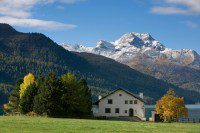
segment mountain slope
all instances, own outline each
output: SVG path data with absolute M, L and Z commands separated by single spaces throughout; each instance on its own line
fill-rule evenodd
M 174 88 L 180 96 L 184 96 L 188 103 L 193 103 L 199 101 L 200 95 L 192 91 L 187 91 L 182 89 L 175 86 L 141 73 L 127 66 L 108 58 L 102 56 L 85 53 L 78 53 L 70 52 L 66 50 L 62 47 L 57 44 L 47 37 L 42 34 L 36 33 L 21 33 L 16 31 L 8 25 L 4 24 L 0 24 L 0 31 L 4 34 L 0 34 L 0 66 L 1 64 L 0 73 L 0 83 L 9 84 L 13 84 L 18 78 L 22 78 L 27 73 L 31 72 L 37 75 L 44 75 L 48 73 L 53 72 L 60 76 L 68 71 L 71 71 L 78 76 L 84 76 L 88 82 L 91 86 L 103 88 L 108 90 L 112 90 L 118 87 L 122 87 L 134 93 L 144 92 L 144 96 L 145 95 L 152 98 L 149 102 L 154 102 L 159 98 L 170 88 Z
M 186 49 L 178 50 L 174 50 L 167 48 L 162 44 L 156 40 L 149 34 L 145 33 L 141 34 L 133 32 L 126 34 L 116 41 L 114 42 L 101 41 L 97 43 L 96 47 L 87 47 L 79 45 L 70 45 L 64 44 L 63 47 L 71 51 L 93 53 L 98 55 L 102 55 L 109 58 L 113 59 L 119 62 L 127 65 L 141 72 L 155 77 L 156 78 L 164 80 L 177 86 L 182 87 L 186 89 L 195 91 L 200 92 L 199 83 L 200 85 L 200 55 L 196 52 L 192 50 Z

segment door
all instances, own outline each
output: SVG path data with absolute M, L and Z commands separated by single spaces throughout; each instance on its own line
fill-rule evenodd
M 131 109 L 129 109 L 129 117 L 133 117 L 134 115 L 134 111 L 131 107 Z

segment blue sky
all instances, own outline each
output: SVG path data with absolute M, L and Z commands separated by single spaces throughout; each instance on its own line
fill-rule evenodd
M 200 37 L 200 0 L 123 0 L 28 0 L 30 1 L 22 0 L 2 0 L 0 3 L 0 22 L 8 23 L 14 26 L 17 30 L 25 32 L 40 32 L 45 34 L 58 43 L 63 43 L 61 42 L 76 44 L 76 43 L 89 46 L 94 46 L 100 40 L 115 41 L 124 34 L 130 32 L 149 33 L 156 39 L 169 48 L 178 49 L 188 48 L 193 49 L 200 53 L 200 45 L 199 41 Z

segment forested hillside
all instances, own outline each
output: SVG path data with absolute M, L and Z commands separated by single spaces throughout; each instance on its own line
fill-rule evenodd
M 3 110 L 3 104 L 7 102 L 8 101 L 9 93 L 11 92 L 12 86 L 4 84 L 0 84 L 0 115 L 2 115 L 4 111 Z
M 126 89 L 134 93 L 143 92 L 145 96 L 153 98 L 148 102 L 154 102 L 159 98 L 170 88 L 175 89 L 176 93 L 181 96 L 184 96 L 187 103 L 192 103 L 196 102 L 200 99 L 200 95 L 192 91 L 187 91 L 147 75 L 141 73 L 125 65 L 119 63 L 111 59 L 104 57 L 91 54 L 81 53 L 73 53 L 66 50 L 57 44 L 47 37 L 42 34 L 36 33 L 20 33 L 15 30 L 10 26 L 6 24 L 0 24 L 0 83 L 5 84 L 9 84 L 13 85 L 17 79 L 23 77 L 30 72 L 36 75 L 46 75 L 51 72 L 52 72 L 59 76 L 69 71 L 73 72 L 77 77 L 83 77 L 87 79 L 88 84 L 94 88 L 102 88 L 108 90 L 112 90 L 121 87 Z

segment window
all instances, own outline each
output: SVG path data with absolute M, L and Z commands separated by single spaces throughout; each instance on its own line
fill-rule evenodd
M 112 99 L 108 99 L 108 104 L 113 104 L 113 103 Z
M 137 100 L 134 100 L 134 104 L 137 104 Z
M 119 94 L 119 96 L 122 96 L 122 94 Z
M 119 108 L 116 108 L 115 111 L 115 113 L 119 113 Z
M 125 110 L 125 113 L 127 113 L 127 110 Z
M 109 108 L 105 108 L 105 113 L 111 113 L 111 109 Z
M 129 101 L 125 100 L 125 104 L 128 104 L 128 102 Z
M 131 99 L 129 103 L 132 104 L 133 104 L 133 101 Z

